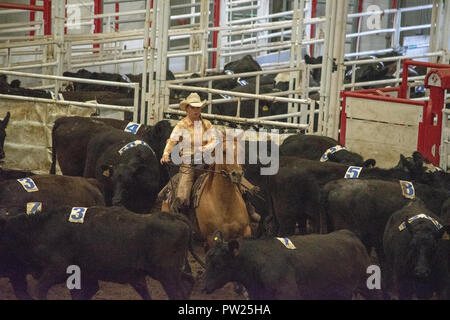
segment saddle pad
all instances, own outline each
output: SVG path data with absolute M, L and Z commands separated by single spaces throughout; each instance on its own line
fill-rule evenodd
M 191 190 L 190 206 L 193 208 L 197 208 L 205 185 L 207 173 L 203 173 L 195 181 Z M 174 199 L 176 193 L 176 189 L 178 185 L 180 176 L 179 174 L 176 174 L 168 183 L 164 189 L 159 193 L 158 198 L 160 200 L 166 200 L 170 205 Z

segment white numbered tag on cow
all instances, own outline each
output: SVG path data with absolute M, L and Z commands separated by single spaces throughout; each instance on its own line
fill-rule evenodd
M 42 203 L 40 202 L 28 202 L 26 208 L 26 214 L 29 215 L 34 215 L 34 214 L 42 212 Z
M 278 239 L 287 249 L 291 249 L 292 250 L 296 249 L 295 245 L 292 243 L 290 239 L 286 238 L 277 237 L 276 239 Z
M 344 178 L 347 179 L 358 179 L 361 172 L 363 168 L 362 167 L 350 166 L 347 170 L 345 175 Z
M 135 135 L 136 135 L 142 124 L 135 123 L 133 122 L 129 122 L 123 131 L 131 133 Z
M 248 85 L 248 82 L 245 80 L 241 80 L 243 79 L 238 78 L 237 82 L 242 86 L 244 86 Z
M 415 190 L 413 185 L 411 182 L 407 181 L 399 180 L 403 196 L 408 199 L 415 199 Z
M 76 223 L 84 223 L 84 218 L 88 208 L 84 207 L 73 207 L 70 214 L 69 218 L 69 222 Z
M 38 188 L 34 181 L 30 178 L 20 178 L 22 179 L 17 179 L 17 180 L 27 192 L 35 192 L 40 190 Z

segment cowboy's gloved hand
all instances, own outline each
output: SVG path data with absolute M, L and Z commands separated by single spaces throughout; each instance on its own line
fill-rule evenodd
M 168 154 L 163 154 L 162 159 L 161 157 L 160 163 L 162 164 L 170 162 L 170 155 Z

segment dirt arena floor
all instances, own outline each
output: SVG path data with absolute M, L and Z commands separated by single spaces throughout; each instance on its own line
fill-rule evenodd
M 126 285 L 108 282 L 104 282 L 100 281 L 100 289 L 94 297 L 93 300 L 141 300 L 141 298 L 137 293 L 130 285 Z M 234 292 L 233 286 L 230 282 L 222 288 L 209 295 L 201 292 L 198 280 L 196 281 L 190 299 L 199 300 L 243 300 L 245 297 Z M 167 300 L 167 295 L 159 282 L 147 276 L 147 284 L 151 295 L 154 300 Z M 70 300 L 71 298 L 69 291 L 64 284 L 53 286 L 48 294 L 48 299 L 53 300 Z M 15 296 L 12 288 L 7 278 L 0 278 L 0 300 L 18 300 Z M 189 253 L 188 259 L 194 276 L 197 280 L 202 268 L 193 258 Z M 30 274 L 28 277 L 28 289 L 31 295 L 35 297 L 34 292 L 37 282 Z M 195 245 L 194 250 L 204 261 L 204 255 L 203 250 L 199 245 Z

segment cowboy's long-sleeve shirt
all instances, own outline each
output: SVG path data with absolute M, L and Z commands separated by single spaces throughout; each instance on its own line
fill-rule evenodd
M 193 122 L 187 117 L 186 117 L 179 121 L 173 130 L 170 137 L 167 141 L 164 151 L 165 156 L 170 154 L 174 146 L 185 139 L 190 139 L 190 151 L 188 154 L 185 148 L 182 148 L 181 155 L 186 156 L 194 154 L 195 150 L 194 147 L 197 147 L 202 152 L 208 151 L 211 152 L 216 147 L 216 138 L 212 131 L 213 127 L 210 121 L 200 118 L 200 120 Z

